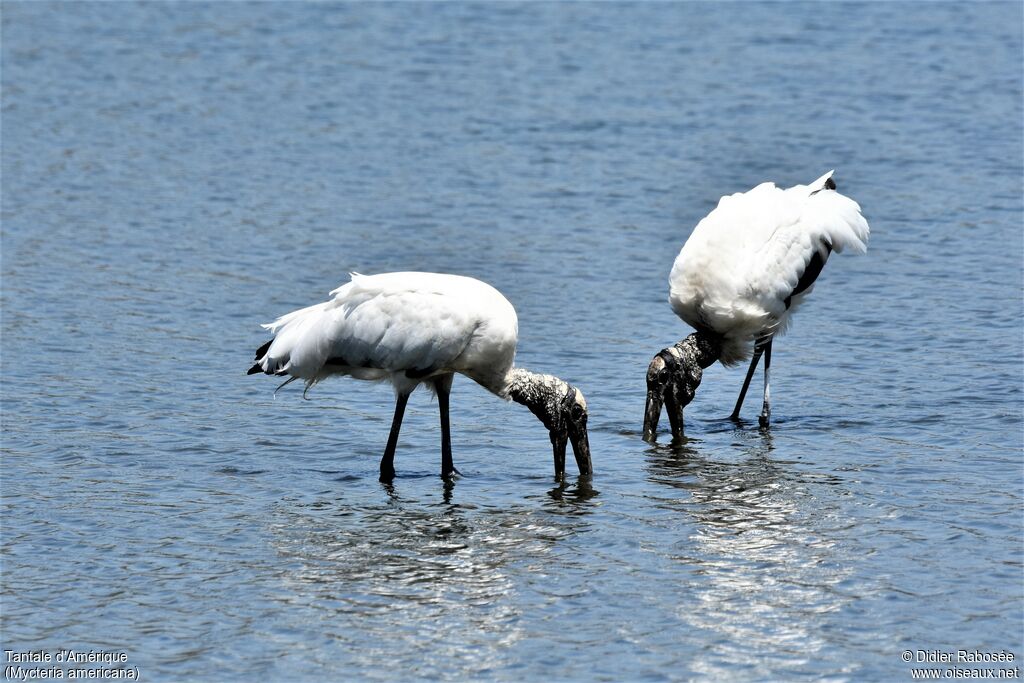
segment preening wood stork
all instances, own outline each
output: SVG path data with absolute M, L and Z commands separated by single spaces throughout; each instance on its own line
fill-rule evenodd
M 664 402 L 674 438 L 683 435 L 682 409 L 692 400 L 704 370 L 716 361 L 731 367 L 753 354 L 746 377 L 731 418 L 737 419 L 746 392 L 761 355 L 765 357 L 764 398 L 759 423 L 766 428 L 770 420 L 769 372 L 773 338 L 786 330 L 791 316 L 808 294 L 831 253 L 846 250 L 865 253 L 870 229 L 857 203 L 837 192 L 832 170 L 809 185 L 798 185 L 785 190 L 765 182 L 749 191 L 722 197 L 717 207 L 697 225 L 677 256 L 671 271 L 669 301 L 675 313 L 697 331 L 654 357 L 647 372 L 648 390 L 644 423 L 644 439 L 653 440 Z
M 449 394 L 455 373 L 463 374 L 500 397 L 526 405 L 548 428 L 553 449 L 556 477 L 564 474 L 566 441 L 571 442 L 580 474 L 590 474 L 591 464 L 587 428 L 587 406 L 581 391 L 554 376 L 533 373 L 513 366 L 518 334 L 517 312 L 505 297 L 489 285 L 469 277 L 421 272 L 398 272 L 366 276 L 352 273 L 350 282 L 331 292 L 332 300 L 286 314 L 265 327 L 275 336 L 256 351 L 256 362 L 248 372 L 291 376 L 285 383 L 305 379 L 306 390 L 330 375 L 350 376 L 361 380 L 390 380 L 396 393 L 396 405 L 389 438 L 380 465 L 380 480 L 386 482 L 394 479 L 394 455 L 408 397 L 420 383 L 426 383 L 438 396 L 442 437 L 442 477 L 458 473 L 453 464 L 449 422 Z

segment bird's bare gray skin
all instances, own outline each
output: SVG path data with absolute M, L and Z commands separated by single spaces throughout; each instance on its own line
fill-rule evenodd
M 663 404 L 668 414 L 673 438 L 681 438 L 683 434 L 683 410 L 692 400 L 701 381 L 703 370 L 718 360 L 721 354 L 721 339 L 712 332 L 698 331 L 658 353 L 650 363 L 647 373 L 647 397 L 645 411 L 643 438 L 648 441 L 654 441 Z
M 555 477 L 564 477 L 566 442 L 571 443 L 580 475 L 589 475 L 592 471 L 587 426 L 588 415 L 586 403 L 582 393 L 575 387 L 551 375 L 541 375 L 516 367 L 510 374 L 512 379 L 506 391 L 508 398 L 527 407 L 548 428 L 553 450 Z

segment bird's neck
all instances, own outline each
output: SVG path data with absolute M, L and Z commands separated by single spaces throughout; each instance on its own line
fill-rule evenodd
M 530 372 L 522 368 L 511 368 L 505 377 L 505 389 L 499 394 L 503 397 L 524 405 L 550 429 L 555 425 L 549 423 L 558 412 L 557 407 L 569 391 L 569 385 L 559 378 L 549 375 Z
M 671 347 L 676 350 L 683 363 L 689 366 L 698 366 L 702 369 L 706 369 L 720 358 L 722 350 L 722 340 L 720 336 L 707 332 L 699 331 L 691 334 Z

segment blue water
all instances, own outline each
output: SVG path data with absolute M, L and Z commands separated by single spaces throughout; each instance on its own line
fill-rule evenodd
M 1014 3 L 612 4 L 2 3 L 2 648 L 19 650 L 100 649 L 124 652 L 145 680 L 908 680 L 904 649 L 1024 652 L 1024 324 L 1022 320 L 1022 4 Z M 388 387 L 343 380 L 272 397 L 273 380 L 243 374 L 266 335 L 257 324 L 322 299 L 353 271 L 428 270 L 474 275 L 501 289 L 520 311 L 519 364 L 573 381 L 588 396 L 595 477 L 554 482 L 546 431 L 528 412 L 458 378 L 452 396 L 455 463 L 464 475 L 450 487 L 440 481 L 437 407 L 424 390 L 411 397 L 390 491 L 375 480 L 393 409 Z M 741 426 L 727 421 L 743 370 L 711 367 L 686 415 L 686 443 L 641 441 L 645 367 L 655 352 L 690 333 L 667 306 L 667 275 L 679 246 L 720 197 L 770 179 L 784 185 L 808 182 L 834 167 L 840 190 L 859 201 L 874 230 L 867 256 L 832 258 L 789 335 L 774 344 L 772 430 L 757 429 L 756 383 Z

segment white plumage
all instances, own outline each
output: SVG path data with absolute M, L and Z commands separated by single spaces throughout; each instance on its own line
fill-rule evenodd
M 366 380 L 390 380 L 397 397 L 391 436 L 381 464 L 381 480 L 390 480 L 394 475 L 392 462 L 406 399 L 420 383 L 426 382 L 438 393 L 442 427 L 442 475 L 453 474 L 448 426 L 448 395 L 454 373 L 466 375 L 500 397 L 526 404 L 551 430 L 557 475 L 564 472 L 565 439 L 571 439 L 581 473 L 589 473 L 590 463 L 586 426 L 586 404 L 581 391 L 558 379 L 513 367 L 518 331 L 517 313 L 505 297 L 488 284 L 464 276 L 416 272 L 399 272 L 367 276 L 352 273 L 351 281 L 331 292 L 332 300 L 286 314 L 264 327 L 276 336 L 259 350 L 250 374 L 257 372 L 305 380 L 307 389 L 329 376 L 336 375 Z
M 264 327 L 276 336 L 261 363 L 264 372 L 289 375 L 306 380 L 308 387 L 330 375 L 350 375 L 363 380 L 390 380 L 398 393 L 410 390 L 427 377 L 437 374 L 457 372 L 473 379 L 494 393 L 502 394 L 507 373 L 513 365 L 519 328 L 516 313 L 506 298 L 488 284 L 468 277 L 435 273 L 399 272 L 368 276 L 352 273 L 350 282 L 332 291 L 329 301 L 289 313 Z
M 676 258 L 669 278 L 670 292 L 669 301 L 674 312 L 695 329 L 708 329 L 723 336 L 721 363 L 729 367 L 749 357 L 755 340 L 784 332 L 793 313 L 813 288 L 813 281 L 800 293 L 793 293 L 816 252 L 821 255 L 823 266 L 830 250 L 838 253 L 848 249 L 864 254 L 870 230 L 856 202 L 825 186 L 835 172 L 831 171 L 811 184 L 781 189 L 768 181 L 749 191 L 722 197 L 716 209 L 700 221 Z
M 698 332 L 657 355 L 648 370 L 648 402 L 645 417 L 645 438 L 653 438 L 662 402 L 668 407 L 674 435 L 682 434 L 681 410 L 692 398 L 704 369 L 717 360 L 728 367 L 754 355 L 732 417 L 736 418 L 758 360 L 765 353 L 765 390 L 761 424 L 766 427 L 770 414 L 768 381 L 772 340 L 786 330 L 792 314 L 805 299 L 831 253 L 847 250 L 864 253 L 870 231 L 857 203 L 837 192 L 832 170 L 810 184 L 783 189 L 766 182 L 749 191 L 722 197 L 717 207 L 697 225 L 677 256 L 670 274 L 669 301 L 674 312 Z

